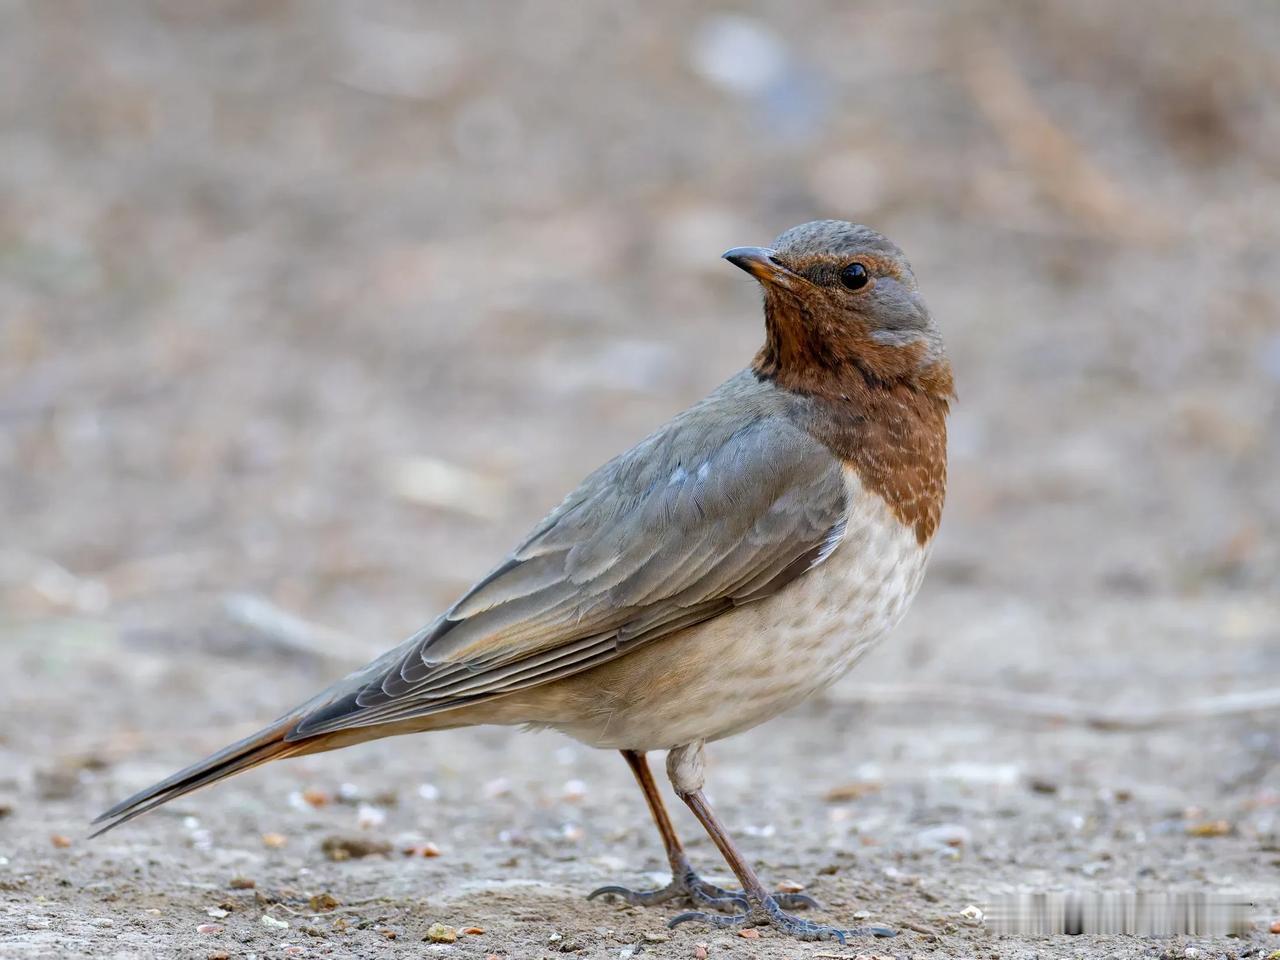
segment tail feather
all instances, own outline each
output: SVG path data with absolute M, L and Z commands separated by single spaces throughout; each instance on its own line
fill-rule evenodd
M 97 817 L 92 823 L 102 825 L 90 835 L 97 836 L 176 798 L 233 775 L 272 760 L 322 750 L 323 737 L 286 743 L 285 737 L 296 725 L 296 717 L 292 716 L 223 749 L 126 799 Z

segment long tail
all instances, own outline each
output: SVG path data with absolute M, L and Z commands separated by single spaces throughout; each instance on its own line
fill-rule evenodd
M 270 726 L 149 787 L 116 805 L 92 821 L 102 825 L 90 836 L 97 836 L 178 797 L 263 763 L 281 758 L 322 751 L 336 745 L 324 742 L 334 738 L 319 736 L 287 743 L 285 736 L 297 726 L 297 715 L 291 715 Z

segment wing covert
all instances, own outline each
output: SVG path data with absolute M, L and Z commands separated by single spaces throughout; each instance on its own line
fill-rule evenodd
M 496 568 L 478 582 L 439 619 L 391 653 L 348 680 L 337 699 L 305 715 L 292 736 L 299 737 L 432 713 L 546 682 L 596 666 L 642 644 L 773 593 L 823 559 L 843 530 L 846 492 L 841 464 L 825 447 L 731 380 L 726 386 L 590 476 Z

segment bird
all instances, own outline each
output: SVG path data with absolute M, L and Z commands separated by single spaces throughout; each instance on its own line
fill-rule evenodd
M 590 474 L 492 569 L 435 620 L 399 645 L 258 731 L 112 807 L 95 820 L 98 835 L 191 791 L 273 760 L 321 752 L 383 737 L 487 724 L 556 730 L 592 747 L 620 751 L 641 789 L 672 869 L 671 882 L 653 891 L 608 885 L 591 893 L 645 906 L 679 901 L 697 908 L 670 919 L 725 928 L 764 926 L 806 940 L 895 933 L 883 925 L 843 929 L 796 916 L 791 910 L 818 906 L 808 895 L 769 892 L 709 803 L 705 791 L 705 745 L 756 727 L 834 683 L 899 622 L 920 587 L 941 517 L 947 484 L 946 423 L 956 389 L 941 334 L 900 247 L 867 226 L 822 219 L 790 228 L 767 247 L 735 247 L 722 257 L 757 280 L 763 296 L 765 341 L 748 366 L 629 449 Z M 667 776 L 741 884 L 738 891 L 703 881 L 690 863 L 647 763 L 651 751 L 666 751 Z

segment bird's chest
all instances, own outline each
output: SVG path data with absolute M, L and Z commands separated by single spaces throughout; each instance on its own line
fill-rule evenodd
M 687 686 L 679 735 L 697 739 L 716 739 L 746 730 L 786 710 L 834 683 L 899 622 L 922 582 L 929 550 L 918 543 L 914 530 L 897 519 L 879 495 L 863 490 L 853 478 L 844 536 L 826 560 L 776 594 L 688 632 L 691 648 L 715 659 L 706 671 L 697 671 L 698 681 Z
M 837 680 L 902 618 L 923 577 L 928 551 L 920 546 L 913 530 L 896 518 L 879 495 L 863 490 L 852 478 L 844 536 L 827 558 L 779 592 L 644 647 L 577 680 L 580 696 L 598 707 L 592 723 L 556 723 L 560 729 L 597 746 L 630 749 L 664 749 L 699 740 L 715 740 L 746 730 L 788 709 Z
M 759 613 L 773 637 L 767 658 L 781 675 L 794 675 L 796 684 L 812 691 L 833 682 L 900 621 L 921 584 L 929 551 L 919 544 L 913 530 L 895 517 L 881 498 L 860 488 L 854 479 L 844 536 L 829 558 L 768 602 Z

